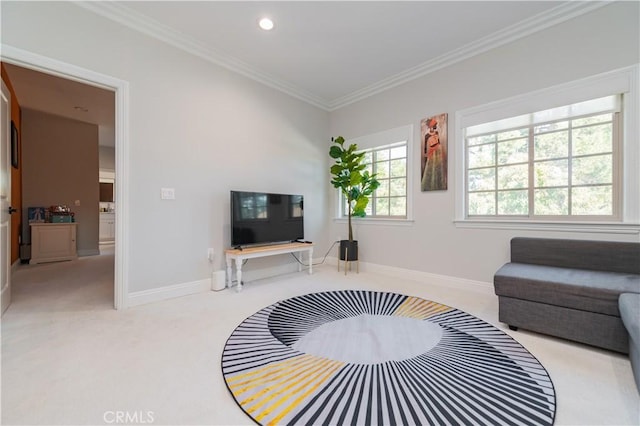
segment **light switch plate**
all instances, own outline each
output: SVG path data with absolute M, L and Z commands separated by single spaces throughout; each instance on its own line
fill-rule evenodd
M 161 199 L 167 200 L 171 200 L 175 199 L 175 189 L 173 188 L 161 188 Z

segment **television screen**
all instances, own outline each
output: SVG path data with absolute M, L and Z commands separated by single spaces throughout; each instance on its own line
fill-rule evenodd
M 304 239 L 303 204 L 303 196 L 299 195 L 253 192 L 231 191 L 231 243 L 233 247 L 252 245 L 289 242 Z

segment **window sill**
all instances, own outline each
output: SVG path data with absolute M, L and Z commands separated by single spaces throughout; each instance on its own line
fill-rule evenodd
M 556 222 L 499 220 L 477 220 L 465 219 L 463 220 L 454 220 L 455 226 L 459 228 L 486 229 L 498 229 L 505 230 L 512 229 L 519 230 L 542 231 L 570 232 L 591 233 L 628 234 L 640 234 L 640 224 L 635 223 L 605 222 Z
M 372 218 L 352 218 L 352 225 L 367 225 L 390 226 L 411 226 L 414 224 L 414 220 L 410 219 L 394 219 Z M 334 223 L 347 224 L 349 219 L 342 218 L 333 218 Z

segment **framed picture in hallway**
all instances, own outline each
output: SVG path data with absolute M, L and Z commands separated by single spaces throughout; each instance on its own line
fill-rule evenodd
M 45 222 L 46 216 L 46 211 L 45 207 L 29 207 L 27 211 L 28 213 L 28 222 L 31 223 L 40 223 Z
M 444 113 L 421 120 L 421 190 L 426 191 L 447 190 L 447 152 L 448 142 L 447 119 L 447 114 Z

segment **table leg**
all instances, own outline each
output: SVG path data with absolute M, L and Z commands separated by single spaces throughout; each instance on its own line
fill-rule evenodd
M 229 288 L 232 286 L 232 260 L 227 256 L 229 255 L 225 256 L 226 260 L 226 269 L 227 273 L 226 280 L 226 287 Z
M 242 279 L 241 281 L 242 275 L 242 260 L 236 257 L 235 262 L 236 268 L 237 288 L 237 292 L 241 292 L 242 290 Z
M 312 248 L 308 250 L 308 254 L 309 272 L 308 272 L 311 276 L 313 267 L 312 261 L 313 257 L 312 256 L 313 252 L 313 248 Z
M 303 251 L 299 252 L 300 260 L 298 263 L 298 272 L 301 272 L 302 270 L 302 262 L 303 258 L 302 255 Z

